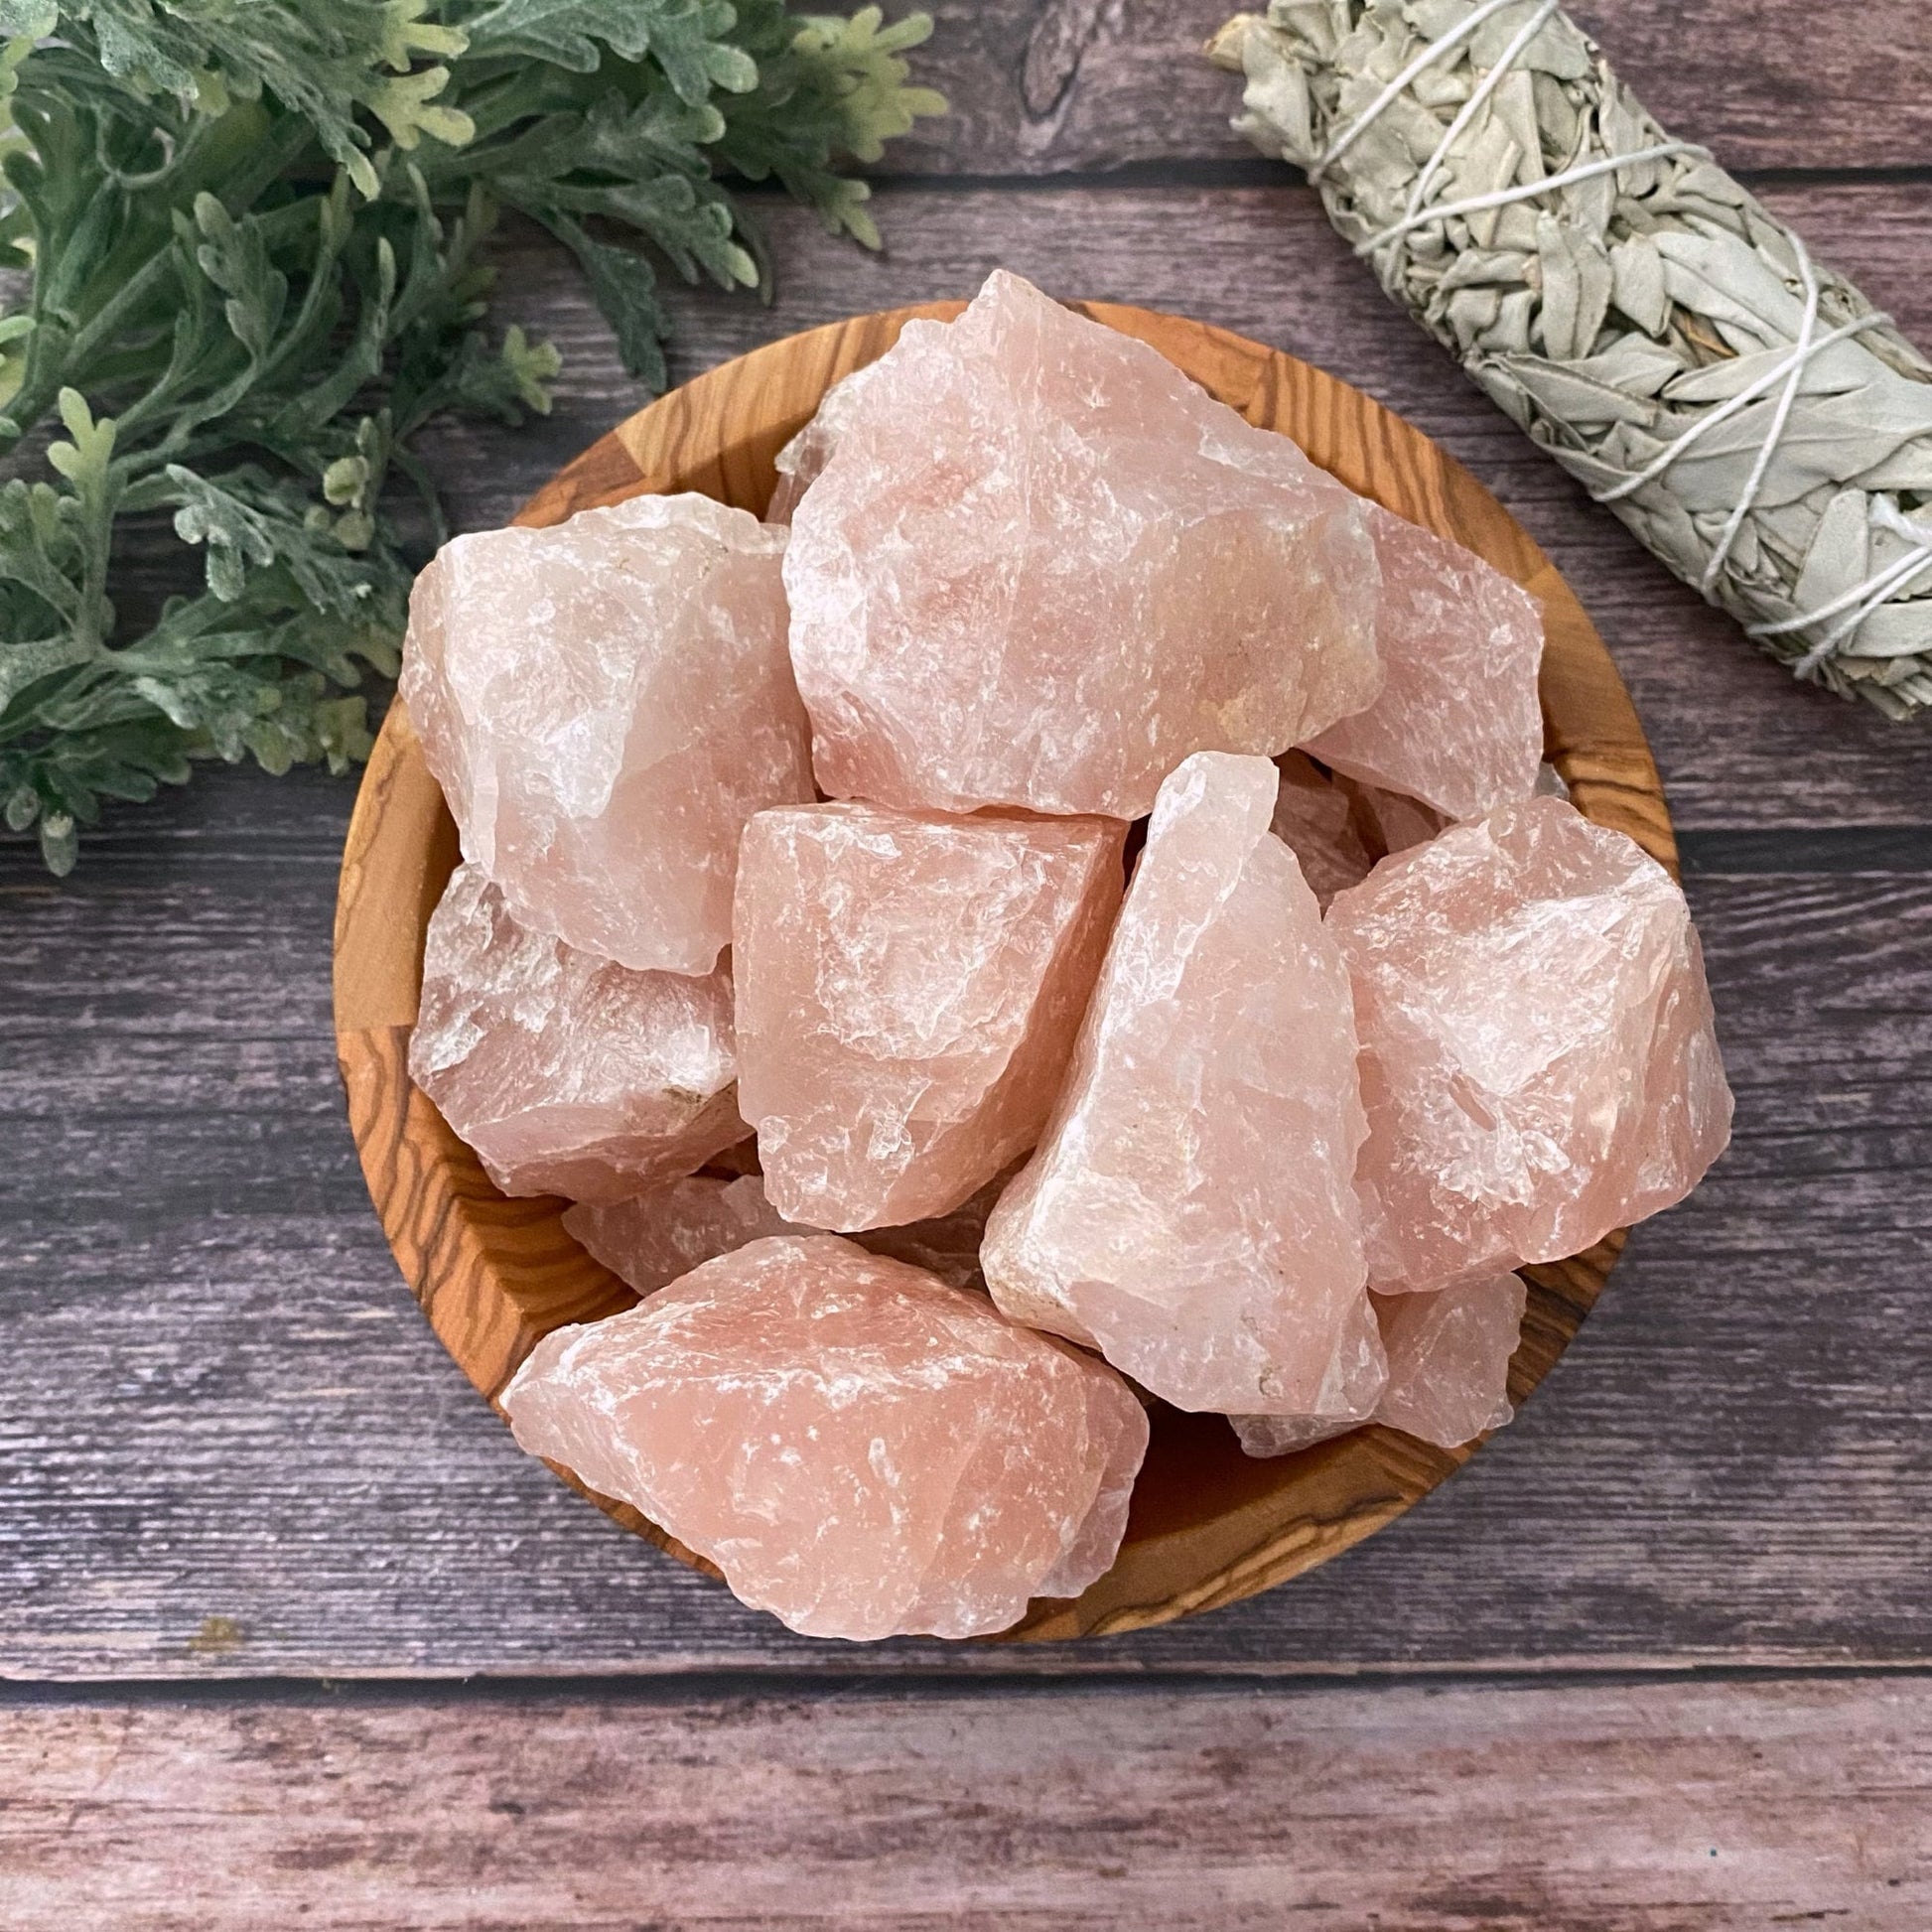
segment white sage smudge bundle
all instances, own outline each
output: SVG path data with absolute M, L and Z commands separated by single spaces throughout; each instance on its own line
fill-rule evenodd
M 1238 132 L 1310 173 L 1337 229 L 1376 269 L 1385 289 L 1454 353 L 1481 388 L 1658 556 L 1796 672 L 1903 720 L 1932 705 L 1932 363 L 1701 149 L 1667 135 L 1630 95 L 1590 41 L 1548 0 L 1273 0 L 1267 15 L 1235 18 L 1209 43 L 1208 57 L 1247 78 Z

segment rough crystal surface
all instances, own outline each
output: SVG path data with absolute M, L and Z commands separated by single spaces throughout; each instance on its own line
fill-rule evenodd
M 765 1236 L 813 1233 L 813 1229 L 785 1220 L 766 1199 L 760 1174 L 728 1177 L 707 1173 L 680 1178 L 645 1195 L 610 1203 L 576 1203 L 563 1214 L 564 1227 L 598 1260 L 641 1295 L 649 1295 L 702 1264 Z M 902 1226 L 872 1229 L 855 1238 L 867 1250 L 925 1269 L 954 1288 L 982 1287 L 978 1254 L 986 1220 L 1002 1182 L 991 1182 L 950 1214 Z
M 882 364 L 876 361 L 855 370 L 833 385 L 824 395 L 812 419 L 778 452 L 775 462 L 778 480 L 764 515 L 766 522 L 788 524 L 799 500 L 828 463 L 840 437 L 856 412 L 862 392 Z
M 1365 1414 L 1382 1387 L 1382 1354 L 1367 1305 L 1358 1208 L 1351 1178 L 1365 1129 L 1355 1086 L 1356 1041 L 1345 968 L 1291 852 L 1269 832 L 1278 772 L 1266 759 L 1205 753 L 1186 759 L 1163 787 L 1056 1111 L 1040 1146 L 990 1216 L 982 1260 L 994 1300 L 1014 1316 L 1095 1346 L 1150 1390 L 1184 1409 L 1337 1419 Z
M 1275 755 L 1368 704 L 1381 684 L 1373 637 L 1377 568 L 1361 502 L 1320 475 L 1288 439 L 1253 428 L 1146 345 L 1072 314 L 1015 276 L 1000 271 L 953 325 L 914 321 L 841 409 L 831 456 L 794 508 L 786 563 L 794 665 L 811 720 L 818 782 L 832 795 L 961 812 L 992 804 L 1132 818 L 1146 813 L 1165 774 L 1196 749 Z
M 552 528 L 508 528 L 457 537 L 420 574 L 413 595 L 400 692 L 461 831 L 465 856 L 491 876 L 519 922 L 634 968 L 709 973 L 729 936 L 737 845 L 744 822 L 761 808 L 811 798 L 808 730 L 790 673 L 780 565 L 785 533 L 700 495 L 643 496 L 610 508 L 587 510 Z
M 789 1221 L 844 1230 L 898 1224 L 949 1211 L 1035 1143 L 1052 1105 L 1122 892 L 1125 825 L 1096 818 L 950 817 L 847 803 L 767 811 L 748 826 L 741 855 L 734 942 L 742 1109 L 758 1130 L 767 1197 Z
M 1498 1274 L 1433 1293 L 1373 1297 L 1389 1365 L 1389 1379 L 1373 1419 L 1437 1446 L 1451 1449 L 1510 1422 L 1513 1412 L 1507 1393 L 1508 1366 L 1519 1342 L 1527 1301 L 1526 1285 L 1514 1274 Z
M 1415 1292 L 1577 1253 L 1615 1228 L 1674 1203 L 1690 1190 L 1726 1144 L 1732 1106 L 1716 1043 L 1700 948 L 1680 889 L 1624 834 L 1588 822 L 1565 801 L 1539 796 L 1447 831 L 1335 897 L 1326 923 L 1348 960 L 1362 1044 L 1362 1092 L 1370 1127 L 1358 1169 L 1372 1283 L 1381 1290 Z
M 807 1635 L 870 1640 L 904 1632 L 968 1638 L 1009 1627 L 1035 1595 L 1075 1595 L 1112 1564 L 1149 1433 L 1145 1414 L 1123 1382 L 1102 1364 L 1004 1319 L 985 1301 L 836 1237 L 764 1238 L 698 1268 L 625 1314 L 547 1335 L 506 1390 L 502 1403 L 521 1446 L 564 1464 L 597 1491 L 629 1502 L 721 1569 L 738 1596 Z
M 1421 800 L 1340 774 L 1336 785 L 1352 803 L 1353 822 L 1375 861 L 1404 852 L 1437 837 L 1449 821 Z
M 1374 702 L 1303 742 L 1316 759 L 1351 777 L 1422 800 L 1449 819 L 1468 819 L 1533 793 L 1544 749 L 1538 679 L 1545 636 L 1540 610 L 1528 593 L 1471 552 L 1371 503 L 1364 506 L 1382 575 L 1374 637 L 1386 677 Z
M 507 1194 L 559 1193 L 585 1200 L 620 1198 L 692 1170 L 745 1135 L 736 1104 L 731 982 L 728 968 L 703 977 L 633 971 L 519 926 L 479 867 L 464 864 L 455 873 L 429 923 L 420 1014 L 409 1044 L 410 1074 Z
M 1369 1296 L 1387 1364 L 1387 1383 L 1372 1404 L 1344 1418 L 1229 1417 L 1244 1451 L 1258 1459 L 1288 1454 L 1372 1420 L 1441 1447 L 1454 1448 L 1510 1422 L 1513 1412 L 1506 1393 L 1508 1367 L 1519 1338 L 1528 1294 L 1518 1276 L 1503 1273 L 1432 1293 Z

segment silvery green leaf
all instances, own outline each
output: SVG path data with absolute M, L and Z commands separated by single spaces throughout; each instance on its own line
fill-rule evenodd
M 1658 411 L 1654 403 L 1619 386 L 1586 376 L 1579 366 L 1567 367 L 1532 357 L 1516 369 L 1517 379 L 1547 415 L 1582 426 L 1618 422 L 1646 424 L 1656 421 Z
M 1660 333 L 1667 322 L 1670 300 L 1665 283 L 1663 257 L 1650 236 L 1634 234 L 1612 245 L 1609 252 L 1615 304 L 1629 319 L 1650 334 Z
M 1489 251 L 1470 249 L 1457 256 L 1438 285 L 1445 290 L 1477 285 L 1521 286 L 1524 282 L 1531 257 L 1518 251 Z

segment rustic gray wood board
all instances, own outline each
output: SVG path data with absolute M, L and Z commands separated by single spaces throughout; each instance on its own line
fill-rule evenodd
M 633 1928 L 967 1927 L 1071 1932 L 1120 1928 L 1304 1928 L 1315 1932 L 1699 1932 L 1817 1923 L 1868 1932 L 1921 1932 L 1932 1915 L 1932 1684 L 1854 1677 L 1838 1681 L 1293 1689 L 1260 1694 L 1112 1687 L 1112 1694 L 796 1695 L 756 1703 L 714 1693 L 668 1706 L 563 1691 L 426 1705 L 375 1699 L 0 1708 L 0 1895 L 9 1932 L 250 1932 L 289 1922 L 320 1932 L 632 1932 Z
M 954 101 L 950 118 L 924 124 L 892 151 L 893 168 L 1005 175 L 1253 155 L 1225 131 L 1239 87 L 1196 59 L 1200 43 L 1233 12 L 1263 10 L 1261 0 L 926 0 L 938 26 L 922 71 Z M 1668 0 L 1578 0 L 1567 9 L 1593 34 L 1644 101 L 1673 132 L 1708 144 L 1732 168 L 1881 169 L 1932 165 L 1932 99 L 1924 86 L 1932 30 L 1906 0 L 1834 8 L 1827 17 L 1792 0 L 1685 8 Z
M 1641 1231 L 1580 1343 L 1514 1428 L 1412 1518 L 1322 1573 L 1186 1628 L 1030 1658 L 920 1643 L 859 1652 L 797 1640 L 611 1528 L 516 1451 L 419 1322 L 370 1215 L 343 1127 L 327 1020 L 327 906 L 346 788 L 218 774 L 55 890 L 17 858 L 7 872 L 11 959 L 0 1123 L 11 1152 L 0 1303 L 14 1354 L 0 1437 L 8 1508 L 0 1553 L 0 1657 L 15 1674 L 86 1676 L 578 1669 L 671 1671 L 731 1663 L 836 1669 L 1341 1668 L 1359 1664 L 1924 1657 L 1932 1652 L 1921 1527 L 1932 1506 L 1932 1452 L 1923 1424 L 1932 1350 L 1921 1309 L 1932 1139 L 1932 872 L 1692 876 L 1739 1110 L 1738 1144 L 1691 1203 Z
M 778 307 L 678 295 L 677 378 L 816 321 L 969 289 L 998 261 L 1070 293 L 1179 310 L 1293 350 L 1403 411 L 1495 488 L 1579 589 L 1631 685 L 1669 786 L 1740 1103 L 1738 1145 L 1692 1204 L 1640 1232 L 1581 1340 L 1514 1428 L 1427 1505 L 1344 1561 L 1252 1603 L 1139 1638 L 1052 1652 L 807 1645 L 623 1536 L 515 1451 L 420 1323 L 369 1212 L 345 1130 L 328 1030 L 328 924 L 348 786 L 225 773 L 112 825 L 66 889 L 0 844 L 0 1678 L 94 1680 L 88 1698 L 17 1682 L 0 1708 L 0 1920 L 10 1932 L 253 1932 L 262 1924 L 556 1929 L 670 1924 L 1307 1925 L 1422 1932 L 1757 1932 L 1786 1921 L 1916 1932 L 1932 1920 L 1926 1746 L 1932 1635 L 1923 1529 L 1932 1500 L 1932 1345 L 1924 1282 L 1932 1148 L 1932 739 L 1801 692 L 1649 561 L 1457 377 L 1333 238 L 1309 193 L 1226 134 L 1233 84 L 1188 58 L 1231 0 L 942 0 L 927 69 L 957 110 L 896 148 L 876 201 L 890 250 L 863 258 L 775 198 L 757 197 L 783 287 Z M 1576 9 L 1666 122 L 1709 144 L 1919 337 L 1932 341 L 1932 20 L 1911 0 L 1838 9 L 1589 0 Z M 489 523 L 639 402 L 570 270 L 515 227 L 496 244 L 506 310 L 555 335 L 568 358 L 555 416 L 522 434 L 451 434 L 439 451 L 465 524 Z M 474 1671 L 558 1680 L 502 1695 L 452 1681 Z M 338 1695 L 266 1680 L 402 1679 Z

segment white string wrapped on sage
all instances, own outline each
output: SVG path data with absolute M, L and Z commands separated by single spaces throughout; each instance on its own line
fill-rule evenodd
M 1848 281 L 1815 263 L 1804 243 L 1700 149 L 1661 130 L 1555 0 L 1273 0 L 1266 15 L 1238 16 L 1209 44 L 1209 57 L 1246 76 L 1238 132 L 1310 173 L 1336 227 L 1376 269 L 1385 289 L 1457 355 L 1484 391 L 1666 563 L 1798 673 L 1903 720 L 1932 707 L 1932 365 Z

